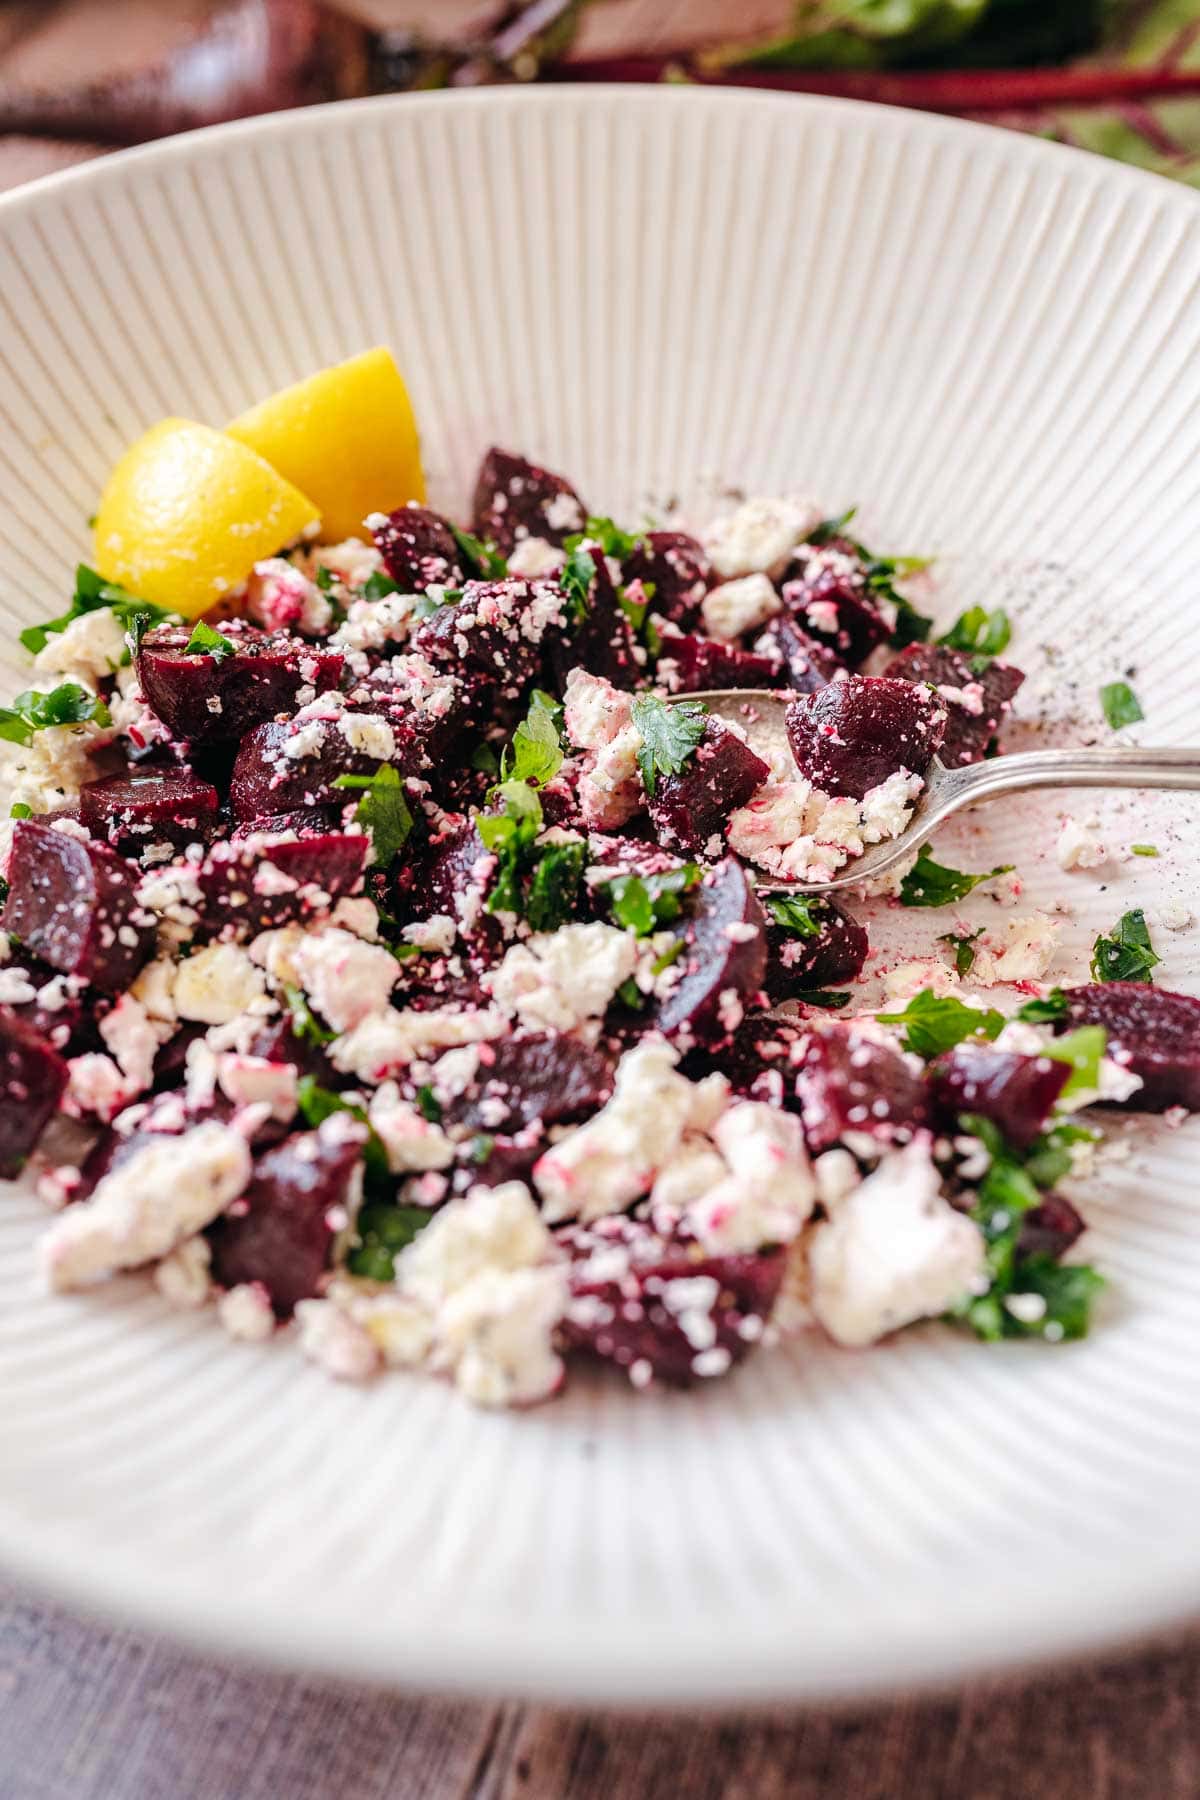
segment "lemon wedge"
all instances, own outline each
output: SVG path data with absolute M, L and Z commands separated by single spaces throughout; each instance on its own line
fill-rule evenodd
M 410 500 L 424 502 L 425 491 L 416 421 L 405 383 L 389 350 L 376 347 L 316 373 L 270 397 L 233 420 L 227 427 L 228 434 L 258 453 L 315 502 L 323 519 L 322 537 L 327 543 L 361 534 L 364 519 L 371 511 L 388 511 Z
M 249 447 L 210 426 L 170 417 L 149 430 L 126 451 L 113 470 L 100 501 L 94 525 L 94 561 L 101 576 L 160 606 L 196 618 L 249 576 L 254 564 L 295 540 L 319 519 L 318 507 Z

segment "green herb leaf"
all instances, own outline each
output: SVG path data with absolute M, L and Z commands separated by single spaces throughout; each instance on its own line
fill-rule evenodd
M 59 617 L 25 629 L 19 635 L 23 647 L 34 655 L 44 648 L 50 636 L 60 633 L 77 618 L 89 612 L 107 607 L 112 609 L 119 622 L 128 628 L 132 619 L 143 612 L 154 623 L 176 619 L 178 615 L 133 595 L 119 585 L 107 582 L 87 565 L 80 563 L 76 568 L 75 591 L 70 608 Z
M 596 563 L 591 553 L 579 545 L 569 551 L 559 576 L 559 581 L 567 595 L 569 616 L 578 622 L 586 616 L 590 601 L 591 586 L 596 574 Z
M 977 953 L 974 946 L 986 928 L 981 926 L 974 932 L 967 934 L 950 933 L 939 936 L 937 941 L 951 946 L 954 950 L 954 959 L 956 971 L 961 977 L 969 973 L 975 962 Z
M 1100 701 L 1105 718 L 1110 727 L 1116 730 L 1144 719 L 1144 712 L 1132 688 L 1124 680 L 1103 685 L 1100 690 Z
M 375 570 L 367 577 L 360 591 L 360 597 L 372 602 L 381 600 L 399 592 L 399 584 L 382 570 Z M 429 610 L 437 610 L 436 604 Z
M 65 682 L 48 692 L 28 690 L 17 696 L 9 707 L 0 708 L 0 739 L 29 746 L 36 731 L 59 726 L 91 722 L 103 728 L 111 726 L 111 716 L 104 702 L 77 683 Z
M 962 613 L 948 632 L 936 640 L 940 645 L 988 659 L 1000 655 L 1011 641 L 1011 624 L 1008 614 L 999 608 L 990 612 L 981 606 L 973 606 Z
M 661 974 L 675 962 L 683 953 L 686 946 L 686 942 L 684 936 L 677 936 L 674 941 L 657 956 L 651 967 L 651 971 L 654 976 Z
M 508 576 L 508 564 L 506 559 L 496 551 L 495 547 L 452 525 L 451 530 L 461 553 L 477 578 L 488 580 L 502 580 Z
M 343 775 L 336 778 L 332 786 L 339 789 L 364 790 L 364 795 L 355 812 L 355 821 L 371 833 L 372 847 L 371 867 L 389 867 L 411 833 L 413 821 L 399 773 L 392 765 L 384 765 L 371 776 Z
M 565 540 L 565 549 L 570 552 L 589 539 L 598 544 L 605 555 L 621 560 L 632 553 L 641 540 L 641 534 L 625 532 L 609 517 L 588 515 L 583 533 L 574 534 Z
M 326 1119 L 339 1112 L 346 1112 L 366 1126 L 368 1135 L 363 1148 L 364 1165 L 367 1175 L 373 1179 L 385 1179 L 389 1173 L 387 1157 L 381 1141 L 370 1126 L 365 1108 L 357 1103 L 349 1102 L 340 1094 L 322 1087 L 312 1075 L 303 1075 L 297 1085 L 297 1110 L 308 1126 L 314 1130 Z
M 474 1165 L 479 1166 L 485 1164 L 489 1160 L 495 1145 L 495 1138 L 492 1134 L 484 1133 L 478 1133 L 471 1140 L 469 1148 L 469 1161 Z
M 657 776 L 679 774 L 704 737 L 708 710 L 701 702 L 689 701 L 671 706 L 652 695 L 646 694 L 634 698 L 631 710 L 632 721 L 643 741 L 636 757 L 646 793 L 654 795 Z
M 633 977 L 630 977 L 620 985 L 616 991 L 615 997 L 622 1005 L 631 1010 L 639 1010 L 646 1002 L 648 996 L 641 991 Z
M 1150 982 L 1151 972 L 1161 961 L 1152 945 L 1143 910 L 1139 908 L 1124 913 L 1109 937 L 1099 936 L 1094 942 L 1091 963 L 1091 973 L 1097 982 L 1133 981 Z
M 238 647 L 235 641 L 223 635 L 202 621 L 196 621 L 183 653 L 187 655 L 210 654 L 215 664 L 219 664 L 236 653 Z
M 540 690 L 534 690 L 526 718 L 515 729 L 510 753 L 507 749 L 501 759 L 500 772 L 502 781 L 529 782 L 540 788 L 555 778 L 564 760 L 558 729 L 564 709 L 554 697 Z
M 301 1041 L 320 1048 L 333 1041 L 337 1034 L 319 1021 L 312 1011 L 302 990 L 296 986 L 285 983 L 283 990 L 291 1017 L 291 1026 L 294 1036 Z
M 416 1096 L 417 1108 L 427 1121 L 434 1124 L 440 1124 L 443 1116 L 443 1109 L 432 1088 L 428 1083 L 418 1089 Z
M 14 802 L 10 808 L 10 818 L 14 820 L 22 820 L 31 818 L 33 814 L 31 806 L 22 802 Z
M 487 911 L 520 913 L 523 905 L 523 878 L 532 860 L 534 843 L 543 823 L 542 807 L 536 792 L 523 781 L 507 781 L 494 791 L 494 798 L 499 801 L 503 811 L 478 815 L 475 825 L 486 848 L 497 856 L 497 872 L 487 904 Z
M 928 1060 L 943 1053 L 969 1037 L 981 1035 L 993 1041 L 1004 1027 L 1005 1019 L 997 1010 L 975 1008 L 949 996 L 938 996 L 930 989 L 924 989 L 910 999 L 904 1011 L 876 1014 L 878 1022 L 905 1026 L 904 1047 Z
M 421 622 L 432 617 L 449 605 L 456 604 L 462 597 L 462 590 L 458 589 L 431 588 L 415 598 L 411 614 L 414 621 Z
M 703 876 L 698 865 L 688 863 L 675 870 L 644 877 L 631 874 L 614 877 L 605 884 L 615 921 L 641 938 L 679 919 L 682 911 L 680 896 L 698 884 Z
M 360 1209 L 356 1223 L 358 1243 L 348 1254 L 346 1264 L 348 1271 L 357 1277 L 387 1283 L 395 1280 L 394 1258 L 413 1241 L 434 1215 L 431 1210 L 382 1202 L 367 1202 Z
M 1060 1096 L 1066 1098 L 1098 1089 L 1100 1064 L 1105 1052 L 1107 1034 L 1104 1026 L 1082 1026 L 1046 1044 L 1042 1054 L 1051 1059 L 1071 1064 L 1072 1073 Z
M 1065 1017 L 1068 1009 L 1067 997 L 1060 988 L 1054 987 L 1047 996 L 1026 1002 L 1022 1005 L 1015 1016 L 1020 1021 L 1030 1023 L 1043 1023 L 1054 1022 Z
M 804 940 L 810 940 L 820 936 L 824 925 L 823 915 L 827 913 L 826 903 L 820 900 L 795 896 L 766 896 L 763 900 L 764 907 L 774 922 L 790 934 Z
M 496 777 L 500 776 L 500 759 L 493 745 L 486 742 L 477 745 L 470 758 L 472 768 L 483 773 Z
M 838 1009 L 848 1004 L 853 996 L 848 992 L 816 991 L 799 991 L 790 997 L 807 1006 L 824 1009 Z
M 1144 843 L 1138 843 L 1131 846 L 1132 854 L 1139 857 L 1157 858 L 1160 853 L 1156 845 Z
M 569 842 L 543 846 L 533 871 L 525 898 L 525 915 L 532 931 L 542 933 L 555 931 L 565 924 L 574 912 L 586 860 L 586 847 L 583 842 Z
M 984 872 L 973 874 L 956 870 L 936 862 L 927 845 L 922 847 L 916 865 L 903 877 L 900 887 L 901 904 L 910 907 L 934 908 L 958 902 L 979 885 L 1011 871 L 1013 865 L 1003 865 Z
M 324 594 L 329 594 L 336 584 L 337 578 L 332 570 L 324 565 L 319 565 L 316 570 L 315 577 L 316 586 Z

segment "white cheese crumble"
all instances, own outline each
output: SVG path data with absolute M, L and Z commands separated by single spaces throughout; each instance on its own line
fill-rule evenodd
M 732 641 L 763 624 L 782 609 L 782 601 L 766 574 L 756 573 L 726 582 L 710 590 L 704 598 L 701 609 L 705 631 L 713 638 L 724 641 Z
M 1062 870 L 1087 869 L 1099 866 L 1108 859 L 1108 850 L 1089 823 L 1081 823 L 1069 815 L 1064 820 L 1056 840 L 1055 851 L 1057 861 Z
M 260 1282 L 238 1284 L 221 1296 L 216 1307 L 218 1321 L 227 1334 L 235 1340 L 247 1342 L 262 1342 L 271 1337 L 275 1327 L 275 1319 L 268 1294 Z
M 33 668 L 37 674 L 72 679 L 96 692 L 100 682 L 112 676 L 122 664 L 126 651 L 124 630 L 111 608 L 103 607 L 85 613 L 71 621 L 63 631 L 50 635 L 44 647 L 34 658 Z
M 386 1082 L 372 1095 L 368 1108 L 368 1120 L 385 1149 L 390 1170 L 395 1174 L 447 1169 L 454 1161 L 454 1144 L 438 1125 L 426 1119 L 413 1105 L 402 1098 L 395 1082 Z
M 198 1310 L 206 1304 L 212 1292 L 212 1284 L 210 1275 L 211 1251 L 207 1240 L 200 1234 L 186 1239 L 157 1264 L 154 1275 L 154 1285 L 171 1306 L 181 1310 Z
M 729 1171 L 718 1184 L 689 1207 L 686 1216 L 702 1246 L 712 1255 L 755 1251 L 768 1244 L 784 1244 L 795 1238 L 812 1212 L 817 1189 L 799 1120 L 792 1114 L 760 1102 L 742 1101 L 731 1104 L 713 1126 L 713 1139 Z
M 714 521 L 703 534 L 703 544 L 714 570 L 725 579 L 757 573 L 779 574 L 796 547 L 821 520 L 820 509 L 811 502 L 786 498 L 759 497 L 747 501 L 732 512 Z
M 400 964 L 386 947 L 365 943 L 352 933 L 332 926 L 301 934 L 290 952 L 296 978 L 315 1008 L 336 1032 L 351 1031 L 372 1013 L 386 1006 L 391 991 L 400 977 Z
M 505 1037 L 511 1028 L 503 1012 L 493 1008 L 469 1012 L 447 1008 L 422 1012 L 389 1009 L 369 1014 L 361 1023 L 334 1042 L 329 1053 L 335 1067 L 370 1085 L 376 1085 L 420 1056 L 430 1055 L 444 1049 Z
M 555 576 L 564 564 L 564 552 L 543 538 L 530 536 L 517 543 L 508 558 L 509 576 L 531 579 L 538 579 Z
M 175 978 L 173 998 L 178 1017 L 183 1020 L 215 1025 L 228 1023 L 265 992 L 264 975 L 253 963 L 246 951 L 234 944 L 218 943 L 199 949 L 179 963 Z
M 552 933 L 538 934 L 511 946 L 499 966 L 483 976 L 483 984 L 497 1005 L 527 1025 L 566 1031 L 603 1014 L 618 988 L 633 975 L 639 958 L 634 934 L 597 922 L 569 924 Z

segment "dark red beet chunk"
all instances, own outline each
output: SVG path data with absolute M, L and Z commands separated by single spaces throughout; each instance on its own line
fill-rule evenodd
M 264 833 L 279 834 L 294 832 L 299 836 L 321 835 L 336 828 L 345 805 L 357 803 L 354 793 L 339 790 L 338 805 L 301 807 L 294 810 L 266 816 L 237 825 L 231 834 L 231 842 Z
M 494 447 L 486 454 L 477 478 L 473 507 L 473 532 L 507 556 L 523 537 L 537 537 L 561 547 L 566 537 L 583 531 L 587 512 L 577 493 L 565 479 L 512 453 Z
M 869 950 L 868 931 L 843 908 L 833 900 L 819 897 L 806 899 L 806 912 L 819 928 L 815 936 L 804 937 L 774 921 L 768 909 L 767 939 L 768 960 L 764 986 L 771 1003 L 778 1004 L 803 992 L 829 988 L 854 979 L 861 973 Z
M 936 1060 L 928 1070 L 931 1103 L 940 1120 L 950 1127 L 960 1113 L 974 1113 L 992 1121 L 1016 1149 L 1026 1150 L 1041 1132 L 1071 1072 L 1069 1064 L 1044 1057 L 1035 1057 L 998 1051 L 992 1048 L 962 1043 Z
M 675 624 L 686 627 L 694 623 L 712 578 L 712 571 L 706 554 L 698 541 L 686 534 L 663 530 L 646 532 L 622 563 L 622 576 L 627 583 L 636 580 L 653 585 L 654 592 L 650 604 L 652 611 Z
M 450 1172 L 451 1193 L 464 1194 L 476 1185 L 494 1187 L 512 1180 L 529 1181 L 532 1169 L 545 1146 L 535 1132 L 525 1132 L 519 1138 L 488 1134 L 482 1147 L 478 1138 L 465 1141 L 460 1148 L 460 1159 Z
M 765 916 L 739 861 L 727 856 L 708 874 L 692 896 L 692 913 L 684 932 L 685 948 L 675 965 L 681 974 L 659 1006 L 657 1027 L 667 1035 L 682 1033 L 701 1043 L 729 1039 L 762 986 L 766 963 Z
M 334 785 L 342 774 L 371 775 L 383 765 L 380 758 L 352 748 L 335 718 L 327 721 L 321 743 L 302 756 L 288 757 L 287 747 L 305 725 L 297 726 L 291 721 L 273 721 L 259 726 L 242 741 L 230 778 L 230 805 L 236 820 L 256 820 L 314 806 L 343 804 L 352 795 Z M 421 773 L 429 765 L 424 746 L 412 730 L 390 718 L 395 752 L 388 760 L 404 775 Z M 373 716 L 384 718 L 382 710 L 374 709 Z
M 14 940 L 10 944 L 8 960 L 3 965 L 4 971 L 19 971 L 25 974 L 35 991 L 35 997 L 30 1000 L 6 1003 L 13 1013 L 60 1052 L 74 1054 L 85 1048 L 102 1047 L 92 1031 L 91 1004 L 85 1010 L 85 995 L 68 991 L 62 976 L 48 967 Z M 40 990 L 49 986 L 47 1001 L 43 1003 Z
M 444 1122 L 511 1136 L 537 1120 L 546 1128 L 596 1112 L 608 1099 L 612 1086 L 612 1065 L 601 1052 L 566 1034 L 551 1033 L 506 1039 L 479 1046 L 480 1067 L 470 1087 L 444 1104 Z M 437 1092 L 436 1065 L 431 1079 Z
M 695 635 L 663 636 L 663 653 L 657 665 L 657 678 L 671 693 L 689 693 L 736 687 L 758 688 L 779 685 L 780 663 L 777 659 Z
M 68 1080 L 68 1066 L 46 1039 L 7 1008 L 0 1008 L 0 1179 L 15 1179 L 58 1105 Z
M 923 1083 L 897 1051 L 856 1030 L 853 1024 L 830 1021 L 812 1025 L 804 1050 L 795 1086 L 808 1147 L 816 1155 L 850 1135 L 863 1134 L 883 1143 L 906 1139 L 926 1120 L 926 1097 Z
M 856 552 L 844 542 L 836 541 L 824 546 L 802 546 L 786 573 L 781 590 L 786 609 L 801 628 L 830 646 L 846 665 L 857 666 L 888 637 L 889 626 L 867 588 L 864 566 Z
M 257 1158 L 253 1178 L 233 1211 L 222 1216 L 209 1230 L 214 1276 L 225 1287 L 261 1281 L 278 1317 L 289 1317 L 299 1300 L 317 1295 L 330 1260 L 332 1244 L 346 1222 L 344 1215 L 352 1178 L 363 1153 L 361 1137 L 337 1143 L 316 1132 L 293 1135 Z
M 124 990 L 153 951 L 156 933 L 153 919 L 137 905 L 134 867 L 103 845 L 81 840 L 34 821 L 22 821 L 14 829 L 9 868 L 10 891 L 0 924 L 50 967 L 112 993 Z
M 773 656 L 780 665 L 786 685 L 801 693 L 813 693 L 833 681 L 843 665 L 833 650 L 807 633 L 785 615 L 780 615 L 769 621 L 756 643 L 755 650 L 758 655 Z
M 238 645 L 235 651 L 219 658 L 209 653 L 185 655 L 191 628 L 162 625 L 145 633 L 136 657 L 137 676 L 149 706 L 177 737 L 196 743 L 236 742 L 255 726 L 294 707 L 300 689 L 310 685 L 319 693 L 338 686 L 344 660 L 339 652 L 315 648 L 284 633 L 270 634 L 238 621 L 221 625 L 221 635 Z
M 250 1054 L 274 1063 L 293 1065 L 301 1075 L 311 1075 L 322 1087 L 335 1088 L 345 1084 L 346 1078 L 334 1069 L 323 1047 L 298 1036 L 294 1030 L 290 1014 L 285 1013 L 268 1021 L 250 1044 Z
M 881 678 L 852 676 L 792 700 L 787 710 L 787 733 L 799 771 L 816 787 L 831 795 L 848 795 L 859 799 L 901 769 L 923 776 L 942 742 L 947 708 L 937 697 L 911 683 Z
M 402 593 L 422 593 L 431 585 L 455 588 L 461 586 L 466 574 L 457 542 L 448 523 L 436 513 L 424 507 L 410 503 L 387 515 L 385 523 L 372 525 L 372 535 L 388 574 L 397 584 Z
M 940 756 L 947 767 L 963 766 L 983 760 L 1011 710 L 1013 698 L 1025 679 L 1024 673 L 1012 665 L 992 660 L 976 674 L 969 656 L 945 647 L 931 644 L 912 644 L 888 664 L 884 674 L 889 678 L 929 684 L 944 690 L 948 715 Z M 964 696 L 959 701 L 949 696 L 956 692 Z
M 304 920 L 355 889 L 361 881 L 366 862 L 368 843 L 367 835 L 331 834 L 273 842 L 265 836 L 215 845 L 196 874 L 206 901 L 201 921 L 206 931 L 216 932 L 232 925 L 240 936 Z
M 1084 985 L 1067 991 L 1067 1016 L 1055 1026 L 1059 1032 L 1090 1024 L 1103 1026 L 1108 1031 L 1108 1053 L 1142 1079 L 1143 1085 L 1124 1105 L 1130 1110 L 1155 1112 L 1178 1106 L 1191 1111 L 1200 1110 L 1200 999 L 1134 981 Z
M 486 849 L 473 821 L 465 820 L 407 856 L 395 873 L 396 900 L 404 914 L 421 920 L 437 913 L 458 917 L 457 898 L 469 906 L 476 896 L 486 898 L 495 869 L 495 856 Z M 492 915 L 481 914 L 480 925 L 485 921 L 500 929 Z
M 745 804 L 770 775 L 769 767 L 736 734 L 711 716 L 705 722 L 704 737 L 679 774 L 658 777 L 654 795 L 648 799 L 648 809 L 655 828 L 666 843 L 685 851 L 712 854 L 715 847 L 705 850 L 714 838 L 720 843 L 729 813 Z
M 736 1094 L 796 1111 L 791 1048 L 804 1037 L 804 1028 L 799 1024 L 760 1014 L 746 1019 L 733 1034 L 731 1040 L 714 1051 L 704 1049 L 692 1050 L 681 1062 L 681 1070 L 689 1079 L 697 1081 L 713 1071 L 725 1074 Z
M 778 1295 L 786 1265 L 785 1250 L 704 1258 L 697 1246 L 663 1240 L 646 1223 L 615 1216 L 590 1227 L 569 1227 L 556 1234 L 561 1247 L 572 1257 L 571 1294 L 563 1329 L 567 1345 L 623 1368 L 638 1387 L 654 1378 L 679 1385 L 724 1373 L 756 1345 Z M 628 1259 L 628 1271 L 614 1279 L 613 1264 L 623 1250 Z M 696 1329 L 702 1319 L 711 1322 L 711 1332 Z
M 151 844 L 166 842 L 177 848 L 191 842 L 208 838 L 215 826 L 219 799 L 216 789 L 182 768 L 139 769 L 83 783 L 80 799 L 81 821 L 96 835 L 124 855 L 137 856 Z
M 1069 1200 L 1056 1193 L 1050 1193 L 1034 1208 L 1024 1215 L 1017 1243 L 1017 1253 L 1020 1258 L 1045 1254 L 1056 1260 L 1062 1257 L 1082 1234 L 1085 1228 L 1084 1220 Z
M 411 639 L 411 649 L 436 665 L 452 669 L 456 673 L 485 677 L 505 694 L 516 695 L 537 672 L 542 639 L 564 628 L 566 617 L 566 596 L 556 583 L 517 581 L 467 582 L 460 601 L 441 606 L 418 626 Z
M 548 661 L 552 686 L 558 691 L 564 689 L 569 670 L 577 665 L 623 689 L 631 689 L 643 667 L 634 654 L 634 641 L 629 622 L 619 604 L 617 594 L 603 554 L 598 546 L 590 545 L 596 570 L 590 588 L 587 614 L 568 638 L 558 629 L 547 636 Z

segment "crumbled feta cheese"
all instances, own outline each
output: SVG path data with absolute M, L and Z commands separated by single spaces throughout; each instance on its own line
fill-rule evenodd
M 1171 931 L 1180 932 L 1189 928 L 1193 922 L 1193 915 L 1186 905 L 1178 901 L 1168 901 L 1161 904 L 1158 909 L 1158 915 L 1162 924 Z
M 762 497 L 749 500 L 732 512 L 714 521 L 703 534 L 703 543 L 715 572 L 726 579 L 760 572 L 768 575 L 780 573 L 794 549 L 820 523 L 820 509 L 810 502 L 781 498 Z
M 27 971 L 19 968 L 7 968 L 0 971 L 0 1004 L 10 1006 L 20 1006 L 34 1001 L 37 997 L 37 990 Z
M 303 634 L 316 635 L 326 632 L 333 619 L 333 610 L 329 600 L 313 580 L 284 558 L 268 558 L 256 564 L 245 588 L 244 609 L 247 617 L 268 631 L 296 630 Z
M 1004 945 L 998 953 L 984 947 L 978 948 L 971 973 L 972 980 L 982 986 L 1042 979 L 1052 964 L 1062 924 L 1041 911 L 1006 922 Z
M 845 1346 L 864 1346 L 910 1322 L 940 1315 L 966 1295 L 987 1290 L 985 1242 L 976 1224 L 941 1198 L 939 1175 L 925 1143 L 917 1141 L 903 1149 L 885 1154 L 877 1169 L 836 1203 L 830 1218 L 813 1229 L 808 1254 L 812 1311 L 829 1335 Z
M 924 784 L 920 777 L 901 769 L 867 792 L 861 803 L 861 829 L 864 842 L 871 844 L 888 840 L 897 836 L 905 829 L 911 817 L 913 802 Z
M 1106 861 L 1108 856 L 1107 848 L 1088 824 L 1083 824 L 1068 815 L 1064 820 L 1056 841 L 1055 852 L 1059 866 L 1065 870 L 1095 868 Z
M 428 1120 L 411 1104 L 402 1098 L 395 1082 L 386 1082 L 372 1095 L 368 1108 L 368 1119 L 386 1152 L 390 1170 L 396 1174 L 448 1168 L 454 1162 L 454 1144 L 438 1125 Z
M 452 1009 L 400 1012 L 390 1008 L 369 1014 L 361 1023 L 331 1044 L 329 1053 L 335 1067 L 370 1085 L 377 1085 L 416 1058 L 435 1054 L 438 1050 L 495 1039 L 507 1035 L 511 1027 L 503 1012 L 495 1008 L 472 1011 Z
M 39 815 L 78 803 L 82 783 L 92 778 L 95 772 L 89 752 L 103 740 L 104 735 L 95 724 L 84 723 L 79 725 L 48 727 L 34 732 L 29 745 L 0 744 L 6 781 L 11 778 L 8 790 L 9 805 L 27 805 L 33 814 Z
M 263 994 L 265 986 L 263 975 L 243 949 L 231 943 L 216 943 L 198 950 L 180 962 L 175 977 L 174 1002 L 179 1019 L 215 1025 L 226 1023 L 245 1010 L 252 1001 Z
M 260 1282 L 238 1284 L 220 1296 L 216 1309 L 218 1321 L 229 1336 L 235 1340 L 247 1342 L 264 1342 L 272 1336 L 275 1328 L 275 1318 L 267 1291 Z
M 937 958 L 925 959 L 921 958 L 898 964 L 884 974 L 884 998 L 889 1002 L 905 1003 L 926 988 L 939 997 L 958 996 L 960 979 L 955 970 Z
M 331 1300 L 307 1299 L 299 1302 L 295 1309 L 295 1320 L 299 1331 L 302 1352 L 335 1379 L 358 1382 L 368 1380 L 380 1368 L 381 1354 L 375 1342 L 364 1326 Z
M 728 1176 L 688 1208 L 687 1219 L 706 1252 L 715 1255 L 755 1251 L 768 1244 L 783 1244 L 795 1238 L 812 1211 L 817 1191 L 799 1120 L 792 1114 L 761 1102 L 741 1101 L 731 1104 L 713 1126 L 713 1139 L 728 1168 Z
M 419 596 L 393 594 L 376 601 L 360 599 L 352 602 L 345 619 L 328 639 L 331 648 L 354 652 L 381 650 L 390 645 L 403 643 L 409 635 Z
M 634 934 L 597 922 L 569 924 L 552 933 L 538 934 L 510 947 L 500 965 L 483 977 L 483 984 L 496 1004 L 528 1025 L 568 1031 L 589 1019 L 601 1017 L 619 986 L 633 975 L 639 958 Z
M 781 609 L 782 603 L 772 583 L 765 574 L 756 573 L 723 583 L 709 591 L 704 598 L 701 609 L 704 627 L 709 636 L 722 641 L 732 641 L 763 624 Z
M 388 763 L 395 754 L 395 739 L 391 725 L 381 716 L 368 713 L 344 713 L 338 721 L 338 728 L 349 747 L 356 753 Z
M 372 1013 L 384 1008 L 402 970 L 395 957 L 385 947 L 366 943 L 349 932 L 329 927 L 302 934 L 291 955 L 297 978 L 316 1010 L 338 1033 L 352 1030 Z
M 112 1010 L 99 1021 L 99 1033 L 106 1047 L 118 1063 L 130 1095 L 141 1093 L 152 1085 L 155 1059 L 160 1045 L 170 1033 L 170 1027 L 152 1022 L 146 1011 L 131 992 L 120 996 Z
M 58 1292 L 86 1285 L 116 1271 L 163 1258 L 178 1244 L 208 1226 L 240 1193 L 251 1176 L 251 1155 L 240 1133 L 218 1122 L 206 1122 L 179 1136 L 160 1135 L 148 1141 L 99 1181 L 91 1196 L 61 1214 L 40 1241 L 39 1252 L 48 1284 Z
M 90 1052 L 68 1059 L 68 1082 L 61 1109 L 71 1117 L 92 1115 L 107 1123 L 133 1099 L 137 1090 L 133 1089 L 111 1056 Z
M 453 948 L 457 932 L 457 921 L 448 914 L 437 913 L 422 921 L 415 922 L 403 928 L 402 935 L 405 940 L 425 952 L 448 955 Z
M 298 1070 L 294 1064 L 272 1062 L 262 1057 L 230 1051 L 216 1053 L 214 1074 L 217 1085 L 235 1106 L 267 1106 L 272 1117 L 283 1123 L 291 1122 L 297 1110 Z
M 127 654 L 124 629 L 111 608 L 101 606 L 70 621 L 64 630 L 50 635 L 43 649 L 35 656 L 33 667 L 37 674 L 72 679 L 94 691 L 119 668 Z
M 530 536 L 518 542 L 508 557 L 509 576 L 531 579 L 547 578 L 556 575 L 563 565 L 565 552 L 542 538 Z
M 198 1310 L 206 1304 L 212 1291 L 210 1272 L 211 1252 L 208 1242 L 201 1234 L 186 1239 L 157 1264 L 154 1275 L 155 1286 L 171 1306 L 181 1310 Z

